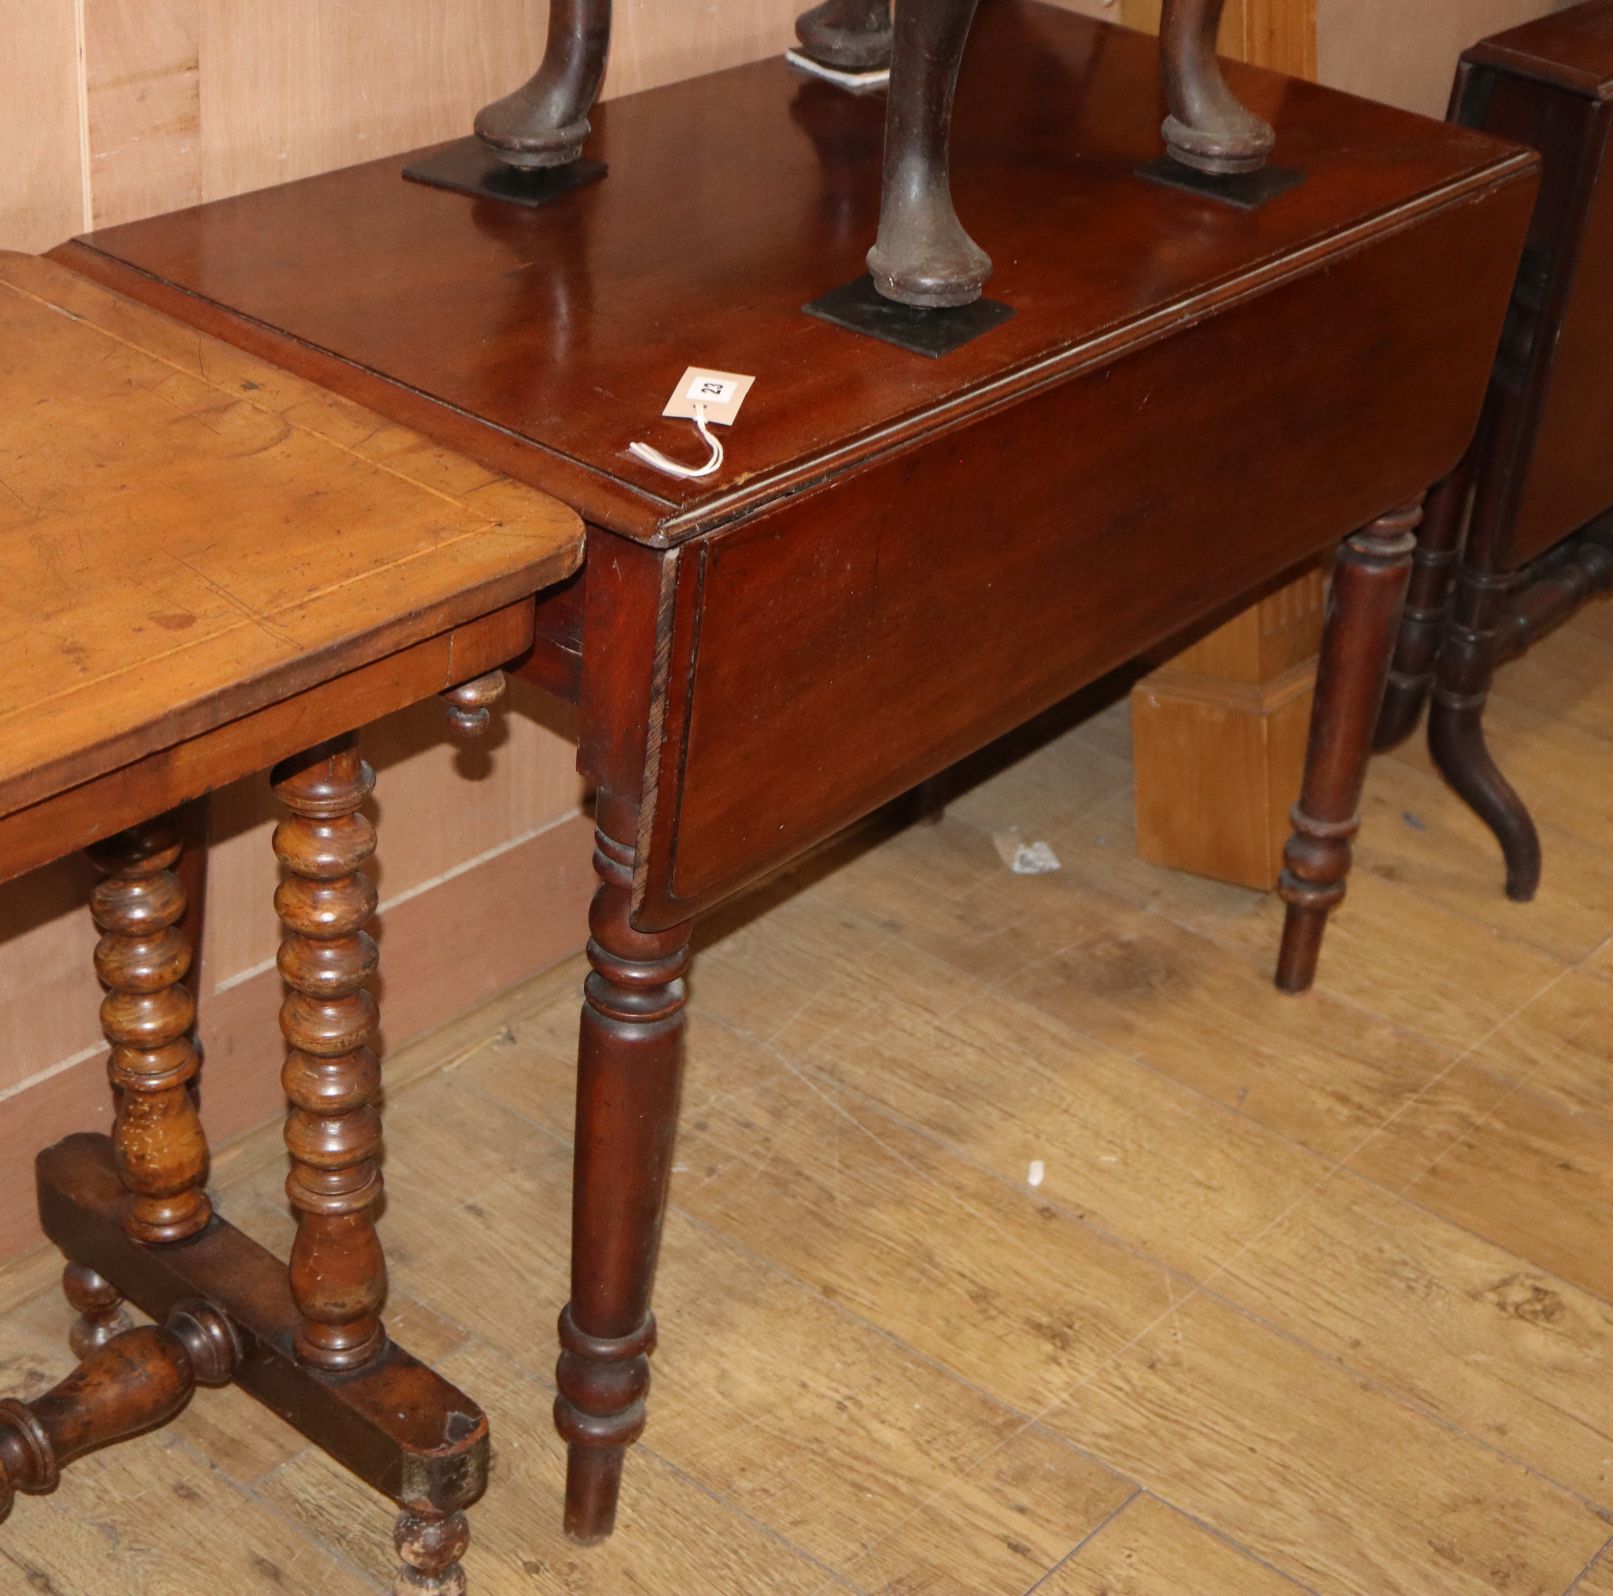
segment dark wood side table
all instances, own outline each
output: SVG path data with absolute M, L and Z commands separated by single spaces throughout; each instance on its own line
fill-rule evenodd
M 486 1483 L 488 1424 L 475 1404 L 388 1339 L 382 1319 L 386 1268 L 371 1210 L 381 1190 L 376 1005 L 366 988 L 378 958 L 367 928 L 377 893 L 362 868 L 376 841 L 362 807 L 374 782 L 352 728 L 439 692 L 465 730 L 484 725 L 505 664 L 531 645 L 534 592 L 571 574 L 581 560 L 582 524 L 566 507 L 327 392 L 43 260 L 0 255 L 0 880 L 87 846 L 103 878 L 91 896 L 117 1113 L 112 1136 L 75 1135 L 40 1154 L 36 1166 L 42 1228 L 64 1250 L 79 1369 L 38 1400 L 0 1402 L 0 1518 L 18 1491 L 45 1491 L 80 1452 L 170 1418 L 200 1384 L 235 1382 L 399 1504 L 400 1591 L 463 1593 L 464 1511 Z M 286 812 L 273 840 L 286 874 L 274 900 L 281 919 L 289 1196 L 299 1224 L 288 1267 L 217 1215 L 205 1190 L 208 1150 L 189 1086 L 197 1072 L 175 805 L 268 765 Z M 126 1298 L 158 1322 L 129 1329 Z
M 1496 764 L 1485 739 L 1482 713 L 1498 666 L 1562 623 L 1593 594 L 1613 588 L 1613 175 L 1608 171 L 1613 122 L 1613 0 L 1592 0 L 1486 40 L 1464 54 L 1453 94 L 1451 120 L 1531 145 L 1545 158 L 1542 185 L 1478 436 L 1457 471 L 1433 493 L 1376 744 L 1391 748 L 1412 733 L 1431 690 L 1428 734 L 1432 755 L 1447 780 L 1494 832 L 1503 849 L 1508 896 L 1524 902 L 1535 896 L 1542 870 L 1539 837 L 1523 802 Z
M 1302 840 L 1294 863 L 1291 974 L 1304 975 L 1347 865 L 1349 825 L 1379 703 L 1421 495 L 1460 458 L 1474 427 L 1535 187 L 1535 157 L 1490 139 L 1249 68 L 1233 71 L 1235 89 L 1278 129 L 1278 158 L 1307 180 L 1253 212 L 1140 179 L 1162 117 L 1153 41 L 1036 3 L 999 3 L 983 17 L 958 97 L 954 170 L 959 202 L 1001 245 L 993 290 L 1016 314 L 941 360 L 929 360 L 801 314 L 802 304 L 859 276 L 877 201 L 883 106 L 764 62 L 604 104 L 593 148 L 611 175 L 535 210 L 409 185 L 396 158 L 113 230 L 64 248 L 60 259 L 442 438 L 565 499 L 591 524 L 582 577 L 539 603 L 531 675 L 580 705 L 580 768 L 598 785 L 595 899 L 580 1044 L 571 1302 L 561 1316 L 556 1419 L 570 1446 L 566 1524 L 584 1540 L 610 1532 L 625 1448 L 642 1432 L 654 1332 L 650 1295 L 674 1132 L 691 925 L 697 915 L 799 852 L 1178 629 L 1345 539 Z M 693 456 L 690 427 L 656 419 L 689 364 L 756 376 L 718 476 L 685 484 L 657 474 L 626 451 L 631 439 Z

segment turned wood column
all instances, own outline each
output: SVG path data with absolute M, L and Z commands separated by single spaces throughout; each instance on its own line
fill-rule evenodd
M 359 811 L 375 782 L 351 735 L 332 740 L 274 768 L 274 792 L 291 812 L 274 832 L 273 849 L 288 872 L 274 898 L 285 932 L 277 964 L 289 990 L 279 1018 L 289 1050 L 281 1079 L 292 1106 L 284 1133 L 292 1164 L 286 1188 L 299 1220 L 290 1260 L 290 1285 L 300 1317 L 295 1343 L 300 1357 L 327 1370 L 345 1370 L 363 1365 L 382 1351 L 386 1340 L 379 1314 L 385 1291 L 385 1265 L 371 1210 L 381 1191 L 378 1057 L 371 1048 L 378 1029 L 378 1008 L 364 984 L 377 971 L 377 946 L 364 929 L 376 908 L 376 888 L 360 868 L 376 848 L 373 826 Z
M 1390 512 L 1346 540 L 1338 557 L 1330 596 L 1303 780 L 1278 889 L 1287 909 L 1275 983 L 1284 991 L 1300 992 L 1312 985 L 1328 915 L 1344 896 L 1353 838 L 1360 826 L 1358 809 L 1409 576 L 1421 506 L 1421 501 Z
M 107 989 L 100 1014 L 103 1031 L 112 1046 L 109 1075 L 119 1095 L 112 1140 L 118 1171 L 130 1194 L 124 1225 L 130 1237 L 148 1243 L 172 1242 L 191 1236 L 207 1225 L 212 1210 L 204 1188 L 208 1159 L 206 1142 L 189 1086 L 198 1068 L 191 1037 L 195 1005 L 183 982 L 191 964 L 191 945 L 177 927 L 185 909 L 185 893 L 173 869 L 181 847 L 172 817 L 163 817 L 110 837 L 89 850 L 90 859 L 106 877 L 92 889 L 91 913 L 102 934 L 95 951 L 96 972 Z
M 599 882 L 590 912 L 589 974 L 581 1017 L 573 1212 L 571 1301 L 561 1315 L 555 1420 L 568 1445 L 566 1532 L 587 1543 L 612 1533 L 625 1450 L 642 1433 L 655 1332 L 650 1300 L 665 1204 L 680 1088 L 690 924 L 652 934 L 634 930 L 629 920 L 637 810 L 600 795 L 594 866 Z

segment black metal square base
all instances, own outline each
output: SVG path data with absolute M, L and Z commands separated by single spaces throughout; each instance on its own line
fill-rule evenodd
M 446 146 L 406 168 L 403 175 L 408 180 L 489 199 L 532 207 L 544 205 L 569 191 L 606 176 L 606 164 L 581 158 L 562 166 L 526 169 L 513 167 L 498 159 L 474 134 Z
M 1280 194 L 1304 182 L 1306 174 L 1300 169 L 1269 165 L 1250 173 L 1223 175 L 1208 174 L 1165 155 L 1137 168 L 1137 176 L 1167 186 L 1180 189 L 1245 210 L 1258 209 Z
M 865 275 L 825 294 L 802 307 L 804 313 L 928 358 L 939 358 L 999 326 L 1015 315 L 1014 308 L 1001 302 L 983 298 L 965 306 L 939 309 L 918 309 L 887 300 L 876 291 L 871 278 Z

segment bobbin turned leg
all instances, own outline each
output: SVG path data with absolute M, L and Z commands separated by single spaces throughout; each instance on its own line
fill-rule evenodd
M 953 101 L 960 64 L 976 7 L 976 0 L 926 0 L 896 7 L 887 111 L 880 215 L 877 239 L 866 260 L 876 289 L 885 298 L 923 308 L 960 306 L 978 299 L 991 271 L 991 260 L 965 232 L 955 212 L 950 190 L 949 151 Z
M 581 1017 L 572 1237 L 572 1299 L 561 1315 L 555 1420 L 569 1446 L 565 1530 L 581 1542 L 601 1541 L 612 1531 L 625 1450 L 642 1432 L 655 1330 L 650 1297 L 662 1223 L 681 1080 L 686 970 L 689 964 L 689 924 L 653 934 L 636 931 L 629 920 L 634 851 L 637 811 L 600 794 L 594 865 L 599 881 L 590 912 L 589 974 Z
M 1471 483 L 1471 466 L 1467 461 L 1430 493 L 1415 550 L 1404 609 L 1393 656 L 1384 703 L 1374 735 L 1374 751 L 1386 751 L 1399 745 L 1415 728 L 1429 696 L 1450 605 L 1451 581 L 1459 549 Z
M 378 1059 L 371 1048 L 378 1026 L 377 1004 L 363 985 L 377 970 L 377 947 L 364 929 L 376 907 L 376 888 L 360 868 L 375 850 L 375 831 L 359 809 L 375 782 L 351 735 L 332 740 L 276 767 L 270 779 L 291 815 L 277 826 L 272 846 L 289 873 L 274 896 L 286 932 L 277 960 L 289 992 L 281 1010 L 280 1025 L 290 1049 L 281 1078 L 292 1106 L 284 1132 L 292 1163 L 286 1189 L 299 1219 L 289 1265 L 291 1291 L 300 1318 L 294 1341 L 300 1358 L 325 1370 L 344 1371 L 363 1366 L 384 1351 L 385 1337 L 379 1313 L 385 1292 L 385 1265 L 371 1210 L 381 1191 L 379 1114 L 374 1101 L 380 1083 Z
M 844 71 L 863 72 L 885 67 L 891 59 L 892 33 L 889 0 L 826 0 L 796 17 L 795 30 L 803 52 L 813 60 Z
M 1383 701 L 1392 647 L 1404 599 L 1421 507 L 1421 501 L 1388 513 L 1345 541 L 1337 560 L 1324 631 L 1303 781 L 1278 887 L 1287 909 L 1276 978 L 1280 990 L 1303 992 L 1312 984 L 1328 914 L 1344 895 L 1373 730 Z
M 102 934 L 95 951 L 96 972 L 108 990 L 100 1010 L 103 1031 L 112 1046 L 109 1075 L 119 1094 L 113 1137 L 118 1172 L 130 1194 L 124 1222 L 129 1236 L 146 1243 L 176 1242 L 205 1228 L 212 1214 L 204 1187 L 208 1148 L 188 1086 L 198 1067 L 190 1036 L 196 1011 L 183 981 L 191 963 L 191 948 L 177 926 L 186 906 L 183 888 L 172 870 L 181 848 L 172 817 L 162 817 L 104 840 L 89 850 L 90 859 L 106 876 L 91 892 L 92 916 Z
M 1260 170 L 1274 145 L 1274 130 L 1240 103 L 1227 87 L 1216 53 L 1217 32 L 1225 0 L 1164 0 L 1160 32 L 1161 68 L 1169 114 L 1162 127 L 1170 156 L 1181 163 L 1212 175 L 1225 176 Z
M 611 32 L 611 0 L 550 0 L 545 54 L 537 73 L 521 88 L 482 109 L 475 119 L 475 135 L 500 159 L 512 166 L 531 169 L 564 165 L 578 158 L 589 130 L 588 115 L 597 98 L 604 74 Z

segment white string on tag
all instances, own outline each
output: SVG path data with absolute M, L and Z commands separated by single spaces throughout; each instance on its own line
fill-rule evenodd
M 723 443 L 708 429 L 705 405 L 696 402 L 693 406 L 693 418 L 699 434 L 711 450 L 709 459 L 701 466 L 688 466 L 672 460 L 651 446 L 635 441 L 630 443 L 629 452 L 653 468 L 671 476 L 688 480 L 704 478 L 720 470 L 724 459 Z

